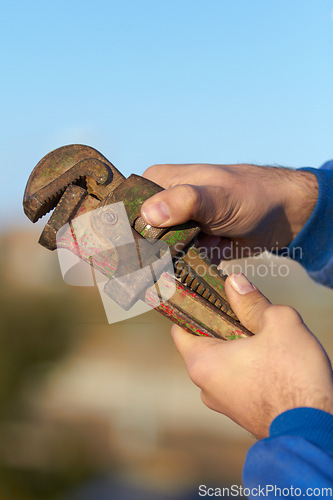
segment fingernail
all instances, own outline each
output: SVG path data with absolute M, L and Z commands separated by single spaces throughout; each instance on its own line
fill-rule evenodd
M 150 204 L 142 209 L 142 213 L 144 220 L 153 226 L 158 226 L 166 222 L 170 219 L 171 215 L 168 207 L 163 201 L 158 203 L 154 203 Z
M 257 288 L 241 273 L 234 273 L 229 276 L 229 281 L 234 290 L 238 293 L 242 295 L 244 295 L 255 290 Z

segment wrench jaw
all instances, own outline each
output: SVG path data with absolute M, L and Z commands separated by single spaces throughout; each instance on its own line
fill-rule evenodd
M 25 213 L 32 222 L 35 222 L 48 212 L 54 208 L 58 203 L 68 186 L 75 184 L 84 186 L 88 193 L 88 188 L 91 194 L 100 199 L 103 197 L 103 190 L 98 189 L 99 185 L 110 184 L 112 177 L 112 173 L 107 166 L 100 161 L 95 159 L 90 160 L 86 159 L 81 161 L 51 182 L 42 186 L 36 191 L 32 190 L 29 181 L 24 196 L 23 206 Z M 39 163 L 35 169 L 39 170 Z
M 43 189 L 54 181 L 58 181 L 61 176 L 69 171 L 76 165 L 83 160 L 97 160 L 106 165 L 111 173 L 111 178 L 113 187 L 118 186 L 125 178 L 115 167 L 112 163 L 97 150 L 88 146 L 78 144 L 74 144 L 61 147 L 50 152 L 40 160 L 33 170 L 29 178 L 24 195 L 24 203 L 31 197 Z M 64 186 L 71 182 L 65 181 Z M 55 190 L 50 195 L 56 195 Z
M 78 212 L 81 214 L 94 209 L 110 190 L 110 186 L 120 184 L 124 179 L 122 175 L 104 156 L 94 149 L 87 146 L 75 145 L 70 145 L 58 149 L 45 156 L 36 166 L 29 178 L 24 195 L 23 204 L 24 212 L 31 221 L 35 222 L 52 210 L 54 210 L 40 237 L 39 243 L 48 249 L 52 250 L 56 249 L 56 235 L 58 230 L 70 220 L 75 217 Z

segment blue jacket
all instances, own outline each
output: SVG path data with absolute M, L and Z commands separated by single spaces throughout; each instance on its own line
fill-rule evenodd
M 243 472 L 243 480 L 246 495 L 254 499 L 260 497 L 279 498 L 303 496 L 323 498 L 333 496 L 333 415 L 313 408 L 297 408 L 285 412 L 275 418 L 270 427 L 269 437 L 258 442 L 248 451 Z M 327 286 L 333 287 L 333 161 L 325 163 L 320 169 L 305 168 L 316 175 L 319 186 L 318 201 L 311 216 L 301 231 L 289 247 L 290 253 L 302 264 L 313 279 Z M 292 252 L 296 248 L 302 248 L 302 252 Z

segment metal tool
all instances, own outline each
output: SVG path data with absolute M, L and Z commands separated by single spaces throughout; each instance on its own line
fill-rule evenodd
M 33 170 L 26 187 L 23 203 L 25 214 L 34 223 L 48 212 L 54 210 L 39 239 L 40 244 L 51 250 L 61 247 L 68 249 L 88 263 L 109 279 L 103 291 L 127 311 L 140 298 L 190 333 L 229 340 L 253 335 L 238 320 L 228 302 L 224 289 L 225 275 L 201 255 L 193 243 L 200 229 L 193 221 L 169 228 L 155 228 L 147 225 L 140 215 L 140 209 L 143 202 L 163 188 L 142 177 L 132 175 L 127 179 L 100 153 L 93 148 L 82 145 L 68 145 L 55 150 L 44 157 Z M 113 208 L 120 202 L 124 205 L 134 244 L 124 243 L 120 247 L 114 243 L 120 241 L 124 231 L 123 223 Z M 61 233 L 63 227 L 80 221 L 85 214 L 86 226 L 73 237 L 73 231 Z M 173 273 L 166 271 L 163 262 L 166 247 L 170 250 L 173 261 Z M 162 292 L 172 285 L 175 293 L 165 301 L 161 300 Z M 136 263 L 138 259 L 138 249 L 142 247 L 139 270 Z M 152 283 L 151 272 L 152 266 L 154 270 Z M 134 272 L 137 279 L 133 280 Z

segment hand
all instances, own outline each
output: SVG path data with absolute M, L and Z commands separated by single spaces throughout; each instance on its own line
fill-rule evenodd
M 177 348 L 184 359 L 190 376 L 195 384 L 200 387 L 202 400 L 208 407 L 227 416 L 259 438 L 267 437 L 270 424 L 275 417 L 286 410 L 298 407 L 312 407 L 333 413 L 333 381 L 331 364 L 321 345 L 303 323 L 301 318 L 295 310 L 287 306 L 274 306 L 241 274 L 229 275 L 226 284 L 226 291 L 230 304 L 242 323 L 257 335 L 226 342 L 217 339 L 198 337 L 189 334 L 176 325 L 172 326 L 172 335 Z
M 192 219 L 199 222 L 204 233 L 218 237 L 205 242 L 222 248 L 243 248 L 243 255 L 228 255 L 232 257 L 243 257 L 249 254 L 258 253 L 266 249 L 279 249 L 288 245 L 301 229 L 311 214 L 317 200 L 318 188 L 316 177 L 310 172 L 283 168 L 263 167 L 252 165 L 156 165 L 147 169 L 143 175 L 166 189 L 152 197 L 143 204 L 141 213 L 146 222 L 154 226 L 165 227 L 182 223 Z M 228 257 L 226 253 L 220 259 Z

